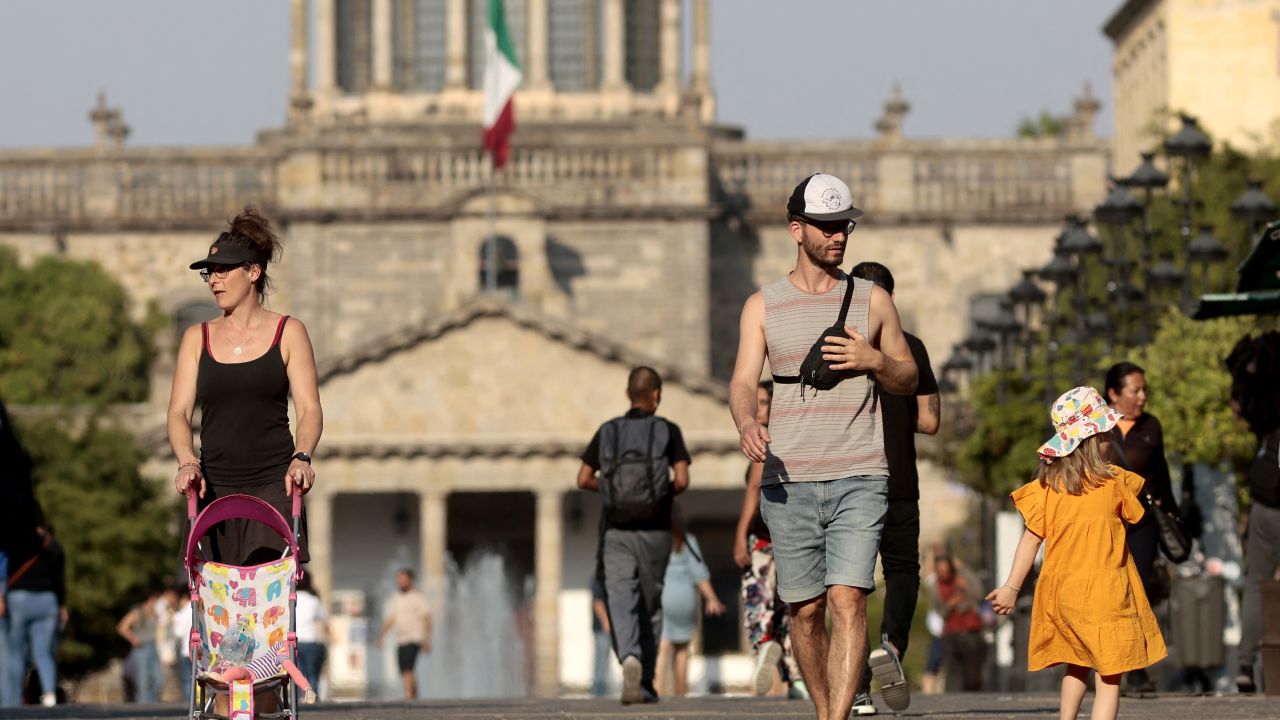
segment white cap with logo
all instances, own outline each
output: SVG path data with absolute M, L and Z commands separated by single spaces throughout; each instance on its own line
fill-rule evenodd
M 789 213 L 818 221 L 828 221 L 852 219 L 862 216 L 863 211 L 853 206 L 850 188 L 840 179 L 827 174 L 818 173 L 808 177 L 796 186 L 787 204 L 787 209 Z

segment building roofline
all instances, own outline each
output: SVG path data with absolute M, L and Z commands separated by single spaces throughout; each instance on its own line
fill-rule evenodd
M 1118 40 L 1119 36 L 1139 17 L 1151 6 L 1155 4 L 1158 0 L 1126 0 L 1122 6 L 1107 20 L 1102 29 L 1103 33 L 1114 42 Z

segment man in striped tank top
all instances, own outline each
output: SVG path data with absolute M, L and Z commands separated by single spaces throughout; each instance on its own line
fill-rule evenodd
M 887 504 L 887 463 L 875 384 L 890 393 L 911 394 L 917 386 L 917 370 L 890 295 L 870 282 L 851 278 L 840 269 L 849 235 L 862 211 L 853 206 L 848 185 L 833 176 L 817 173 L 798 184 L 787 205 L 789 232 L 798 249 L 794 271 L 749 297 L 742 310 L 738 356 L 730 388 L 730 405 L 745 456 L 764 465 L 760 507 L 773 539 L 780 597 L 790 604 L 794 653 L 821 720 L 846 720 L 866 661 L 867 644 L 866 595 L 874 589 L 873 571 Z M 821 391 L 798 381 L 801 365 L 820 336 L 822 361 L 841 378 L 835 386 Z M 756 422 L 757 386 L 767 357 L 776 384 L 769 428 Z M 847 308 L 842 333 L 827 333 L 843 312 Z M 833 623 L 829 634 L 824 623 L 829 611 Z

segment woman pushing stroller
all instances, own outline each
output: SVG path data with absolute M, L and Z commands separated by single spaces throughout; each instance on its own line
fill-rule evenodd
M 247 207 L 211 245 L 206 258 L 191 264 L 205 282 L 223 316 L 186 329 L 179 348 L 168 416 L 168 438 L 180 465 L 174 481 L 179 493 L 197 490 L 201 508 L 228 494 L 245 494 L 263 499 L 288 518 L 294 486 L 307 493 L 315 482 L 311 456 L 322 434 L 322 418 L 313 348 L 305 327 L 300 321 L 262 307 L 271 286 L 267 268 L 281 254 L 281 243 L 264 216 Z M 211 541 L 212 559 L 239 565 L 257 564 L 281 557 L 282 541 L 259 524 L 233 518 L 214 530 Z M 197 400 L 201 408 L 200 453 L 195 452 L 191 422 Z M 304 515 L 298 540 L 301 563 L 308 560 Z M 287 408 L 291 394 L 296 412 L 296 439 L 290 432 Z

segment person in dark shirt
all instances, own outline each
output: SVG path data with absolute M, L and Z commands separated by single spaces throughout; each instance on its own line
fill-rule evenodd
M 1135 473 L 1146 480 L 1138 497 L 1146 504 L 1145 496 L 1150 494 L 1162 509 L 1178 517 L 1180 512 L 1172 490 L 1171 476 L 1164 449 L 1162 427 L 1158 419 L 1144 410 L 1148 398 L 1144 369 L 1132 362 L 1120 362 L 1110 367 L 1105 378 L 1105 394 L 1112 407 L 1124 416 L 1110 432 L 1112 451 L 1116 465 Z M 1146 512 L 1140 521 L 1127 527 L 1126 542 L 1148 598 L 1152 598 L 1156 578 L 1154 565 L 1158 550 L 1158 527 L 1151 512 Z M 1152 692 L 1157 688 L 1145 669 L 1126 673 L 1125 681 L 1130 691 L 1141 694 Z
M 644 520 L 625 523 L 611 522 L 602 515 L 597 574 L 603 578 L 608 615 L 615 653 L 622 665 L 623 681 L 621 699 L 624 704 L 658 701 L 653 684 L 662 620 L 661 598 L 666 567 L 672 546 L 671 521 L 674 496 L 687 489 L 691 459 L 678 425 L 655 415 L 661 399 L 661 378 L 652 368 L 640 366 L 632 370 L 628 378 L 627 393 L 631 406 L 624 418 L 628 420 L 643 420 L 651 417 L 665 425 L 666 443 L 663 449 L 653 448 L 655 456 L 665 456 L 670 477 L 669 490 L 659 498 L 657 510 Z M 602 447 L 604 433 L 621 433 L 620 419 L 616 418 L 601 426 L 583 454 L 576 484 L 581 489 L 600 492 L 600 471 L 607 456 Z
M 882 648 L 876 652 L 892 653 L 899 659 L 906 651 L 920 586 L 919 536 L 920 532 L 919 488 L 915 434 L 936 435 L 940 424 L 940 394 L 925 345 L 918 337 L 903 331 L 918 371 L 918 384 L 915 393 L 908 396 L 879 392 L 885 449 L 889 467 L 888 505 L 879 551 L 886 588 L 881 626 Z M 861 262 L 850 271 L 851 276 L 872 281 L 896 299 L 894 278 L 888 268 L 877 262 Z M 854 713 L 860 715 L 874 714 L 875 708 L 870 695 L 870 685 L 873 663 L 869 663 L 855 700 Z M 897 668 L 888 662 L 877 666 Z
M 42 520 L 36 526 L 41 539 L 41 547 L 32 557 L 10 558 L 8 588 L 5 611 L 8 622 L 8 654 L 3 698 L 6 706 L 20 706 L 29 660 L 35 665 L 41 688 L 41 704 L 48 707 L 56 704 L 57 670 L 55 658 L 58 631 L 67 618 L 64 550 Z

